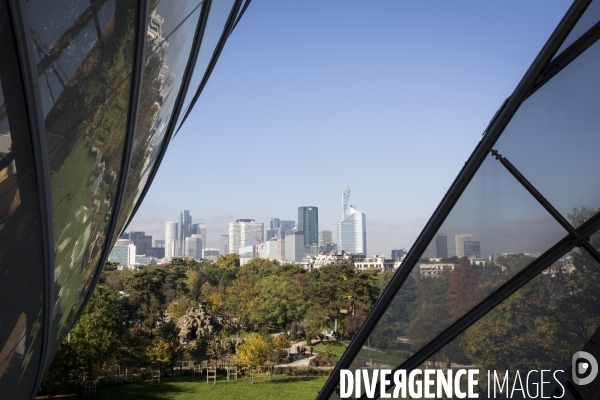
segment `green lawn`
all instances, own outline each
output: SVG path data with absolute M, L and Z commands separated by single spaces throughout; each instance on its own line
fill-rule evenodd
M 216 399 L 220 400 L 237 399 L 305 399 L 314 399 L 326 381 L 326 376 L 314 377 L 310 376 L 300 377 L 275 377 L 272 381 L 267 377 L 261 377 L 255 378 L 255 383 L 251 384 L 248 378 L 240 378 L 237 383 L 228 383 L 224 377 L 219 377 L 217 384 L 207 383 L 206 379 L 186 377 L 168 378 L 163 379 L 160 384 L 146 382 L 135 384 L 128 384 L 117 386 L 108 390 L 98 390 L 97 395 L 88 395 L 76 397 L 81 400 L 135 399 L 156 400 L 177 400 Z
M 346 345 L 337 343 L 333 343 L 329 344 L 325 343 L 320 343 L 316 345 L 315 344 L 313 351 L 316 354 L 324 352 L 327 350 L 335 354 L 339 357 L 340 356 L 344 353 L 346 349 Z

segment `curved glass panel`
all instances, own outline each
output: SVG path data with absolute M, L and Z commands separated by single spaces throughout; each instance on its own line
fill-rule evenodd
M 554 59 L 584 34 L 597 23 L 600 22 L 600 1 L 594 0 L 590 4 L 586 10 L 565 40 L 555 55 Z
M 438 233 L 415 267 L 354 361 L 355 365 L 370 365 L 372 356 L 376 364 L 399 365 L 510 278 L 565 236 L 566 232 L 494 157 L 489 155 L 480 168 L 443 224 Z
M 0 4 L 0 54 L 4 55 L 0 66 L 0 328 L 0 394 L 12 394 L 16 398 L 30 398 L 40 360 L 41 338 L 40 331 L 43 319 L 44 285 L 44 261 L 42 253 L 42 235 L 40 223 L 39 208 L 30 131 L 18 56 L 6 2 L 2 0 Z
M 600 42 L 596 42 L 524 102 L 515 115 L 494 147 L 513 164 L 563 216 L 568 217 L 574 208 L 586 208 L 593 209 L 600 207 L 600 187 L 589 180 L 600 170 L 600 159 L 597 155 L 597 150 L 600 146 L 600 75 L 596 72 L 600 61 Z
M 162 42 L 161 48 L 150 55 L 146 62 L 142 85 L 142 90 L 131 162 L 122 206 L 116 232 L 121 232 L 145 184 L 154 165 L 164 141 L 178 94 L 181 89 L 181 85 L 186 66 L 188 62 L 193 44 L 193 40 L 198 23 L 202 6 L 199 7 L 168 39 Z
M 202 3 L 202 0 L 179 0 L 175 3 L 171 1 L 164 0 L 152 1 L 151 5 L 147 35 L 147 56 L 161 46 L 163 41 L 169 38 L 191 14 L 195 12 Z
M 566 380 L 571 380 L 571 363 L 574 354 L 580 350 L 595 353 L 589 341 L 600 327 L 600 300 L 597 295 L 600 291 L 600 265 L 584 251 L 574 251 L 551 266 L 496 307 L 430 358 L 426 363 L 431 368 L 455 371 L 460 368 L 480 369 L 479 391 L 486 399 L 488 391 L 487 370 L 491 371 L 490 388 L 490 398 L 504 398 L 494 380 L 493 370 L 499 375 L 509 371 L 509 387 L 511 392 L 518 369 L 525 389 L 532 398 L 539 398 L 540 374 L 531 375 L 528 385 L 526 378 L 530 370 L 549 370 L 545 373 L 544 396 L 548 398 L 558 389 L 557 397 L 564 391 L 556 383 L 553 374 L 558 370 L 556 377 L 562 380 L 562 385 L 567 387 Z M 574 385 L 579 394 L 590 399 L 584 391 L 594 389 Z M 596 235 L 596 245 L 600 244 Z M 514 393 L 522 395 L 518 389 Z
M 39 0 L 31 0 L 27 5 L 32 23 L 31 38 L 38 57 L 38 73 L 49 146 L 49 159 L 52 193 L 55 247 L 55 306 L 53 314 L 53 330 L 50 342 L 52 355 L 66 334 L 86 295 L 106 237 L 109 219 L 113 209 L 122 161 L 130 97 L 137 1 L 55 1 L 50 3 Z
M 192 99 L 196 93 L 205 74 L 208 66 L 214 54 L 214 52 L 223 33 L 225 25 L 236 0 L 222 0 L 220 1 L 212 1 L 206 27 L 197 59 L 189 86 L 184 101 L 182 111 L 179 116 L 176 127 L 179 127 L 183 118 L 189 107 Z

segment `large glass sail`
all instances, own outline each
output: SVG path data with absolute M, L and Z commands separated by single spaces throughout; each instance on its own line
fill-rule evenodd
M 103 247 L 109 225 L 107 216 L 113 212 L 116 191 L 121 171 L 131 90 L 137 1 L 58 1 L 50 2 L 33 0 L 26 3 L 31 23 L 30 36 L 35 52 L 48 145 L 54 221 L 55 255 L 55 300 L 51 345 L 52 355 L 67 332 L 84 301 Z
M 494 147 L 515 166 L 566 219 L 577 208 L 583 207 L 592 209 L 600 207 L 600 187 L 591 183 L 590 179 L 600 170 L 600 160 L 597 156 L 597 150 L 600 146 L 600 77 L 596 71 L 600 63 L 600 42 L 596 42 L 525 101 L 524 101 Z
M 565 231 L 493 156 L 489 155 L 438 232 L 377 325 L 352 364 L 355 369 L 375 364 L 392 368 L 402 363 L 488 295 L 566 235 Z
M 39 202 L 34 165 L 30 127 L 28 117 L 16 44 L 7 3 L 3 0 L 0 3 L 0 53 L 3 57 L 0 67 L 0 293 L 2 297 L 0 304 L 0 394 L 11 394 L 17 398 L 30 398 L 41 356 L 44 294 L 44 264 Z

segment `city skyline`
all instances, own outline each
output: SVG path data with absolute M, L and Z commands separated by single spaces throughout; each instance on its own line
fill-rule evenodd
M 458 5 L 381 1 L 376 7 L 354 2 L 341 8 L 332 3 L 313 3 L 321 11 L 317 14 L 306 4 L 290 4 L 267 0 L 252 5 L 232 36 L 189 121 L 175 137 L 152 186 L 129 229 L 160 235 L 166 221 L 174 221 L 181 210 L 188 209 L 208 226 L 208 247 L 218 247 L 218 235 L 227 233 L 227 223 L 240 218 L 252 218 L 267 225 L 272 217 L 295 221 L 296 207 L 312 203 L 319 208 L 319 229 L 335 231 L 339 216 L 339 193 L 348 183 L 352 186 L 354 201 L 367 215 L 368 254 L 387 254 L 391 249 L 410 248 L 478 141 L 488 122 L 521 77 L 569 5 L 569 1 L 548 1 L 542 9 L 535 2 L 492 2 Z M 204 164 L 214 171 L 202 174 L 201 191 L 179 179 L 181 169 L 196 169 L 199 150 Z M 519 244 L 517 240 L 495 244 L 477 229 L 466 228 L 481 240 L 482 254 L 490 250 L 507 251 Z M 319 162 L 300 162 L 298 169 L 283 161 L 287 152 L 298 157 L 301 142 L 305 158 Z M 446 229 L 449 252 L 454 252 L 453 236 L 464 229 Z M 440 57 L 453 60 L 440 70 Z

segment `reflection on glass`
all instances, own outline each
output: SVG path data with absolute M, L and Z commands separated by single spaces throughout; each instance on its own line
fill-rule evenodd
M 0 378 L 0 394 L 10 394 L 16 398 L 30 398 L 39 362 L 42 335 L 40 331 L 43 314 L 44 288 L 44 262 L 41 251 L 42 240 L 36 183 L 26 104 L 23 96 L 24 90 L 20 85 L 22 80 L 15 41 L 6 2 L 2 0 L 0 4 L 0 53 L 3 57 L 0 67 L 0 294 Z
M 354 361 L 353 368 L 369 366 L 373 363 L 391 368 L 399 365 L 483 299 L 566 235 L 565 231 L 509 173 L 490 155 L 484 162 L 428 247 Z
M 181 85 L 184 72 L 189 59 L 193 40 L 202 7 L 199 7 L 167 40 L 159 40 L 160 46 L 147 59 L 144 71 L 140 104 L 138 112 L 133 151 L 123 203 L 116 231 L 120 232 L 127 220 L 147 180 L 161 149 Z M 149 34 L 148 41 L 153 40 Z
M 590 4 L 584 13 L 569 34 L 557 52 L 555 58 L 597 23 L 600 22 L 600 1 L 594 0 Z
M 204 76 L 209 63 L 213 56 L 216 47 L 223 33 L 225 25 L 233 7 L 235 0 L 224 0 L 211 3 L 210 11 L 204 35 L 202 39 L 201 45 L 188 90 L 187 91 L 183 105 L 182 111 L 178 118 L 176 127 L 180 126 L 182 120 L 190 105 L 191 101 L 195 94 Z
M 67 0 L 48 2 L 33 0 L 27 3 L 31 21 L 30 39 L 34 45 L 47 134 L 51 183 L 55 247 L 55 302 L 51 340 L 51 356 L 66 334 L 86 295 L 93 278 L 93 274 L 103 247 L 109 219 L 113 209 L 122 160 L 129 104 L 136 20 L 136 2 L 132 0 L 76 1 Z
M 480 392 L 487 395 L 487 370 L 502 372 L 509 371 L 510 387 L 512 388 L 517 369 L 522 374 L 532 370 L 568 371 L 574 354 L 584 349 L 588 341 L 600 326 L 600 265 L 584 251 L 575 250 L 558 261 L 512 295 L 425 362 L 431 368 L 453 369 L 464 368 L 479 368 L 484 379 L 480 379 Z M 548 374 L 550 383 L 545 385 L 544 396 L 550 396 L 556 386 L 552 375 Z M 596 234 L 591 239 L 597 249 L 600 245 L 600 237 Z M 562 375 L 567 379 L 572 375 L 568 373 Z M 535 387 L 530 385 L 529 389 L 534 393 Z M 490 390 L 493 396 L 493 385 Z M 577 387 L 580 394 L 582 389 Z
M 517 168 L 557 210 L 567 217 L 574 208 L 584 207 L 592 209 L 600 206 L 600 186 L 592 184 L 592 179 L 596 172 L 600 170 L 600 161 L 596 149 L 600 147 L 600 95 L 600 77 L 595 69 L 600 64 L 600 43 L 597 42 L 526 100 L 515 115 L 494 147 Z

